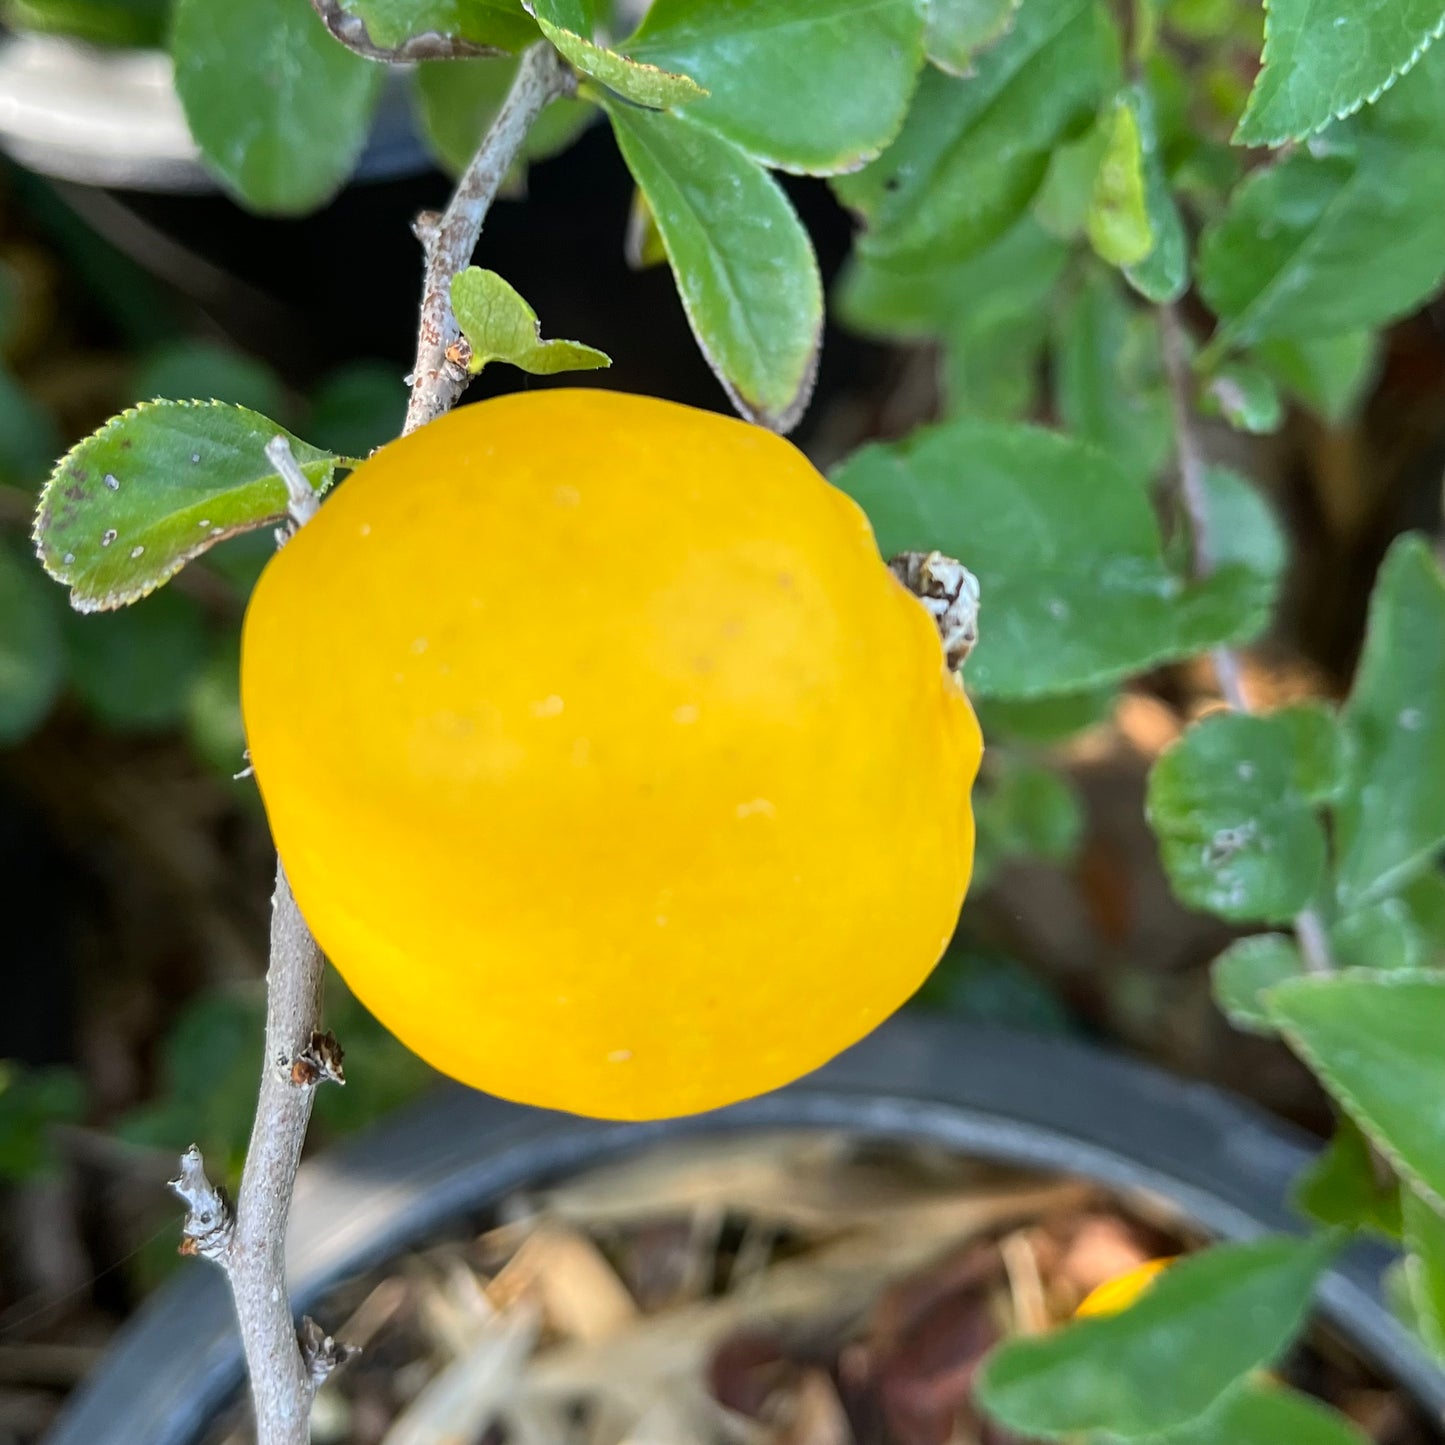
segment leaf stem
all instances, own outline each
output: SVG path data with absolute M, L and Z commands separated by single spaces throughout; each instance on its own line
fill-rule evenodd
M 511 88 L 488 133 L 465 170 L 443 215 L 419 217 L 416 229 L 424 248 L 425 268 L 416 360 L 411 379 L 412 391 L 402 434 L 408 434 L 446 412 L 458 400 L 470 379 L 465 364 L 447 355 L 461 338 L 450 300 L 451 282 L 471 261 L 487 212 L 518 155 L 529 128 L 548 103 L 576 90 L 576 79 L 550 44 L 543 40 L 523 53 Z
M 1208 500 L 1207 475 L 1208 464 L 1198 437 L 1193 406 L 1194 384 L 1190 356 L 1191 342 L 1175 304 L 1164 304 L 1157 308 L 1162 353 L 1175 429 L 1179 502 L 1189 530 L 1192 571 L 1196 579 L 1208 578 L 1217 565 Z M 1327 975 L 1334 967 L 1328 936 L 1321 913 L 1315 906 L 1307 906 L 1294 919 L 1294 930 L 1306 972 Z M 1234 649 L 1223 645 L 1213 648 L 1210 654 L 1221 696 L 1231 709 L 1245 713 L 1253 711 L 1244 688 L 1239 657 Z

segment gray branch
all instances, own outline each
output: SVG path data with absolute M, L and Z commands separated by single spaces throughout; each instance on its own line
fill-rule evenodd
M 367 59 L 387 63 L 400 63 L 429 60 L 495 56 L 506 54 L 502 50 L 438 32 L 428 32 L 410 37 L 397 47 L 383 47 L 374 42 L 363 19 L 347 11 L 340 0 L 311 0 L 312 6 L 332 36 L 349 49 Z
M 404 429 L 404 435 L 447 412 L 461 396 L 469 379 L 460 348 L 461 335 L 449 299 L 451 282 L 471 261 L 487 212 L 517 158 L 529 128 L 549 102 L 575 89 L 575 78 L 551 46 L 542 41 L 523 53 L 513 84 L 493 124 L 461 178 L 447 208 L 439 218 L 429 214 L 419 219 L 416 230 L 424 248 L 425 266 L 416 361 L 410 380 L 412 388 Z

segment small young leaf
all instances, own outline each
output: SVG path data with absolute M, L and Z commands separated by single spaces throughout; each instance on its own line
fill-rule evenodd
M 1371 1445 L 1370 1441 L 1348 1417 L 1311 1397 L 1267 1379 L 1248 1380 L 1230 1392 L 1198 1420 L 1149 1440 L 1148 1445 Z
M 1408 1254 L 1405 1270 L 1407 1284 L 1421 1335 L 1437 1359 L 1445 1360 L 1445 1219 L 1434 1206 L 1412 1190 L 1403 1191 L 1402 1214 L 1404 1241 Z
M 1124 267 L 1124 274 L 1132 286 L 1147 299 L 1160 304 L 1175 301 L 1187 290 L 1189 271 L 1189 242 L 1164 166 L 1155 95 L 1147 85 L 1135 84 L 1128 92 L 1140 139 L 1145 190 L 1145 209 L 1154 244 L 1144 259 Z
M 342 8 L 365 24 L 368 39 L 381 48 L 394 49 L 423 34 L 462 39 L 474 45 L 493 47 L 501 51 L 516 52 L 539 39 L 538 26 L 526 13 L 520 0 L 341 0 Z
M 506 97 L 519 64 L 515 58 L 501 57 L 490 59 L 421 62 L 415 70 L 416 97 L 422 125 L 431 148 L 446 170 L 459 176 L 468 165 Z M 549 158 L 567 149 L 597 115 L 597 109 L 586 101 L 565 97 L 553 101 L 538 115 L 523 143 L 518 167 Z
M 1371 330 L 1344 332 L 1336 336 L 1296 340 L 1286 339 L 1261 343 L 1255 353 L 1289 392 L 1329 423 L 1338 425 L 1354 413 L 1375 378 L 1380 351 L 1378 335 Z
M 806 407 L 815 377 L 822 323 L 822 285 L 811 243 L 788 199 L 774 179 L 735 145 L 686 118 L 608 102 L 607 109 L 623 158 L 653 211 L 693 333 L 736 408 L 746 417 L 785 433 L 795 425 Z
M 1437 0 L 1267 0 L 1263 63 L 1235 136 L 1237 144 L 1276 145 L 1306 136 L 1373 100 L 1416 63 L 1445 27 L 1445 7 Z
M 1322 1225 L 1351 1229 L 1367 1229 L 1396 1241 L 1401 1235 L 1401 1187 L 1392 1172 L 1373 1156 L 1367 1138 L 1348 1116 L 1341 1116 L 1331 1142 L 1298 1177 L 1291 1196 L 1296 1208 Z
M 1426 939 L 1403 897 L 1387 897 L 1337 919 L 1330 931 L 1331 951 L 1337 966 L 1374 968 L 1384 970 L 1421 968 L 1429 962 Z
M 1269 1035 L 1275 1032 L 1260 994 L 1275 985 L 1304 971 L 1294 939 L 1281 933 L 1258 935 L 1238 940 L 1215 959 L 1211 968 L 1211 979 L 1214 998 L 1221 1010 L 1236 1027 L 1251 1033 Z
M 769 167 L 811 174 L 833 174 L 854 169 L 879 154 L 900 130 L 923 58 L 923 16 L 918 0 L 656 0 L 625 50 L 637 60 L 691 76 L 710 93 L 692 110 L 692 118 L 728 139 Z
M 296 214 L 316 208 L 341 189 L 365 143 L 384 77 L 384 67 L 363 59 L 335 41 L 307 0 L 177 0 L 171 43 L 176 85 L 191 132 L 209 168 L 241 202 L 259 211 Z
M 1248 362 L 1238 361 L 1221 365 L 1210 378 L 1201 409 L 1209 413 L 1222 415 L 1237 430 L 1255 434 L 1268 434 L 1278 430 L 1283 421 L 1283 405 L 1269 372 Z
M 337 458 L 299 441 L 259 414 L 229 404 L 163 401 L 130 408 L 79 443 L 58 463 L 41 496 L 35 527 L 36 547 L 48 573 L 71 588 L 72 605 L 82 612 L 118 607 L 142 597 L 169 579 L 183 564 L 223 538 L 280 520 L 287 512 L 287 489 L 265 456 L 264 446 L 277 435 L 286 436 L 299 463 L 317 491 L 331 485 Z
M 1426 868 L 1445 842 L 1445 606 L 1445 578 L 1422 537 L 1408 535 L 1395 541 L 1380 570 L 1371 602 L 1366 642 L 1344 718 L 1357 748 L 1350 786 L 1339 803 L 1337 815 L 1338 891 L 1343 906 L 1350 910 L 1396 890 Z
M 592 42 L 590 26 L 582 28 L 586 11 L 573 0 L 524 0 L 548 41 L 578 70 L 635 105 L 662 110 L 688 104 L 706 96 L 708 91 L 687 75 L 636 60 Z
M 927 15 L 925 49 L 929 61 L 943 71 L 956 76 L 970 75 L 977 55 L 1003 38 L 1012 24 L 1023 0 L 925 0 Z
M 1264 624 L 1274 583 L 1239 565 L 1224 567 L 1205 583 L 1186 584 L 1168 569 L 1161 554 L 1158 526 L 1147 497 L 1136 481 L 1091 446 L 1039 428 L 962 420 L 916 432 L 904 442 L 866 447 L 849 458 L 833 479 L 868 511 L 884 554 L 936 547 L 962 560 L 975 572 L 988 599 L 989 624 L 969 662 L 970 688 L 980 696 L 1034 698 L 1093 687 L 1229 638 L 1250 635 Z
M 976 72 L 963 81 L 926 69 L 901 134 L 888 150 L 861 171 L 832 182 L 842 202 L 860 213 L 868 225 L 858 244 L 870 256 L 891 258 L 896 266 L 969 255 L 991 242 L 1019 217 L 1039 188 L 1055 146 L 1088 120 L 1118 80 L 1117 38 L 1095 0 L 1023 0 L 1009 34 L 978 58 Z
M 1076 138 L 1059 143 L 1054 149 L 1043 179 L 1030 207 L 1033 216 L 1046 231 L 1060 240 L 1072 242 L 1084 238 L 1098 174 L 1109 139 L 1108 127 L 1097 122 Z
M 503 361 L 533 374 L 554 374 L 560 372 L 604 368 L 612 365 L 609 357 L 592 347 L 566 340 L 542 340 L 538 317 L 521 295 L 496 273 L 471 266 L 453 279 L 450 297 L 457 321 L 472 350 L 467 370 L 476 375 L 490 362 Z
M 1398 1170 L 1438 1202 L 1445 1199 L 1445 1113 L 1438 1102 L 1445 1096 L 1445 1052 L 1439 1045 L 1445 1030 L 1445 976 L 1435 972 L 1353 970 L 1289 981 L 1272 990 L 1267 999 L 1270 1016 L 1298 1054 Z
M 1116 103 L 1105 127 L 1105 147 L 1094 181 L 1087 221 L 1087 234 L 1096 253 L 1105 261 L 1122 268 L 1140 263 L 1151 253 L 1156 243 L 1147 209 L 1143 151 L 1138 119 L 1132 104 L 1126 98 Z
M 1032 1437 L 1054 1439 L 1095 1430 L 1130 1440 L 1178 1427 L 1197 1418 L 1249 1372 L 1275 1360 L 1303 1324 L 1314 1287 L 1331 1249 L 1326 1241 L 1272 1237 L 1248 1243 L 1219 1246 L 1176 1263 L 1131 1308 L 1111 1317 L 1083 1320 L 1044 1336 L 1011 1340 L 986 1358 L 975 1389 L 978 1402 L 1007 1428 Z
M 1320 884 L 1326 860 L 1325 836 L 1307 787 L 1313 765 L 1296 750 L 1295 736 L 1283 713 L 1263 717 L 1218 713 L 1199 721 L 1159 758 L 1150 775 L 1146 810 L 1174 889 L 1185 903 L 1235 921 L 1286 921 L 1307 904 Z
M 6 539 L 0 539 L 0 652 L 0 747 L 19 742 L 44 720 L 63 683 L 65 670 L 57 608 L 58 596 L 47 585 L 32 562 Z

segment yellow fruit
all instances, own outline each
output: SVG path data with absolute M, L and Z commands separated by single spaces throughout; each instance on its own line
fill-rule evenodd
M 242 698 L 251 757 L 277 845 L 305 918 L 349 985 L 388 1028 L 442 1072 L 510 1099 L 608 1118 L 655 1118 L 693 1112 L 764 1092 L 819 1066 L 895 1011 L 929 973 L 951 933 L 972 867 L 971 790 L 982 743 L 927 612 L 885 568 L 864 515 L 783 439 L 732 418 L 602 390 L 544 390 L 468 406 L 381 450 L 350 477 L 265 569 L 249 607 L 243 637 Z
M 1149 1260 L 1098 1286 L 1087 1295 L 1074 1312 L 1076 1318 L 1111 1316 L 1121 1312 L 1136 1302 L 1153 1284 L 1160 1273 L 1175 1261 L 1173 1256 Z

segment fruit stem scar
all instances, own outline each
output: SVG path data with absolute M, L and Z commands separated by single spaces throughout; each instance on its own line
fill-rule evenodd
M 980 589 L 976 577 L 959 562 L 936 550 L 926 553 L 913 551 L 900 553 L 889 561 L 889 568 L 922 603 L 937 626 L 949 669 L 956 672 L 961 668 L 977 642 Z

